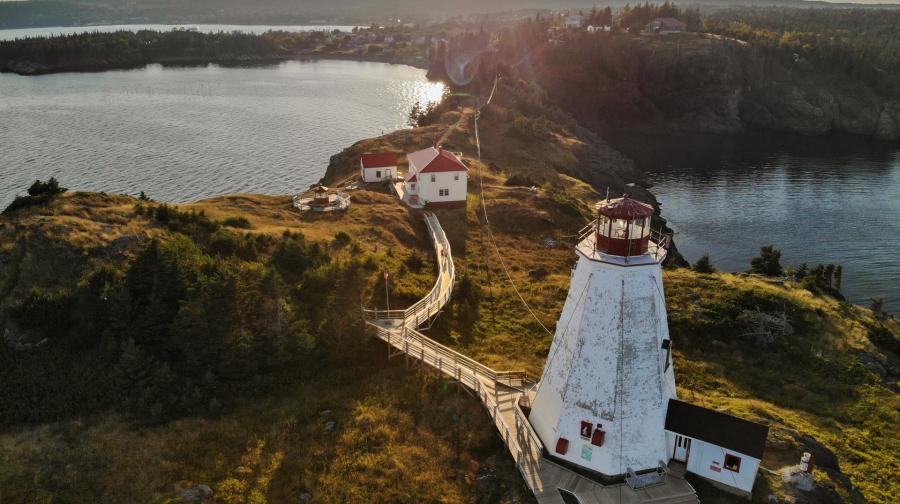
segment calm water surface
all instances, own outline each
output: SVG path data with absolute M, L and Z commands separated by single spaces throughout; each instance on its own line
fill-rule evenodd
M 320 61 L 316 62 L 288 62 L 275 66 L 252 68 L 165 68 L 153 65 L 141 70 L 58 74 L 33 77 L 0 74 L 0 207 L 4 207 L 36 178 L 56 177 L 66 186 L 77 189 L 135 194 L 142 191 L 159 200 L 184 202 L 227 193 L 244 192 L 284 194 L 303 190 L 323 176 L 330 157 L 359 140 L 403 127 L 414 102 L 439 101 L 444 85 L 426 81 L 424 71 L 407 66 L 351 61 Z
M 136 32 L 141 30 L 168 31 L 177 28 L 194 28 L 200 32 L 208 33 L 240 31 L 246 33 L 260 34 L 270 30 L 292 32 L 319 31 L 330 31 L 337 30 L 350 32 L 354 25 L 239 25 L 217 24 L 191 24 L 179 25 L 157 24 L 126 24 L 124 25 L 107 25 L 64 27 L 49 27 L 0 30 L 0 40 L 11 40 L 19 38 L 44 37 L 82 33 L 96 32 L 105 33 L 119 31 L 131 31 Z
M 614 138 L 613 143 L 632 157 L 645 172 L 666 217 L 675 231 L 679 250 L 692 262 L 707 252 L 717 268 L 730 271 L 745 271 L 762 245 L 773 244 L 783 252 L 782 264 L 840 263 L 843 267 L 843 293 L 853 302 L 868 305 L 871 297 L 882 297 L 891 313 L 900 314 L 900 261 L 896 258 L 900 242 L 900 146 L 849 137 L 819 139 L 778 135 L 749 135 L 732 138 L 693 136 L 659 139 Z

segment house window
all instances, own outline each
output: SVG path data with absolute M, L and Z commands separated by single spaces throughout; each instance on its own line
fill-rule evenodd
M 430 181 L 433 182 L 437 181 L 436 180 L 436 177 L 433 173 L 430 177 Z
M 726 454 L 725 457 L 723 467 L 728 470 L 735 472 L 740 472 L 741 458 L 731 454 Z
M 449 189 L 439 189 L 439 196 L 449 196 Z
M 381 178 L 381 172 L 382 171 L 378 170 L 376 172 L 376 178 Z
M 454 180 L 457 181 L 459 180 L 459 174 L 455 174 L 454 176 Z
M 415 183 L 411 183 L 410 185 L 410 189 L 411 191 L 415 191 L 416 187 L 416 185 Z

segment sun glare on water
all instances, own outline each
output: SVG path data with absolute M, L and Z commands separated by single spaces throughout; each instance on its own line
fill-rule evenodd
M 440 102 L 445 89 L 444 83 L 440 82 L 421 82 L 416 84 L 416 88 L 414 92 L 413 102 L 418 101 L 424 105 L 428 105 Z

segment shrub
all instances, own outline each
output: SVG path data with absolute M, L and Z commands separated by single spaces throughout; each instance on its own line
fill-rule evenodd
M 405 259 L 404 264 L 411 270 L 417 273 L 421 271 L 425 264 L 424 260 L 420 254 L 416 252 L 413 252 Z
M 869 340 L 875 345 L 880 348 L 894 353 L 900 356 L 900 339 L 889 330 L 882 324 L 872 324 L 867 327 Z
M 222 257 L 234 256 L 245 260 L 252 261 L 257 259 L 258 253 L 256 241 L 252 235 L 239 235 L 220 229 L 213 234 L 210 238 L 208 246 L 210 253 Z
M 243 217 L 237 216 L 226 217 L 222 222 L 222 225 L 228 227 L 246 229 L 251 229 L 252 226 L 249 220 Z
M 219 227 L 218 223 L 208 218 L 203 211 L 199 212 L 191 211 L 183 212 L 166 204 L 162 204 L 152 209 L 148 209 L 147 214 L 152 216 L 157 222 L 164 225 L 173 231 L 188 234 L 196 237 L 202 235 L 207 235 L 216 231 Z
M 514 137 L 526 141 L 532 141 L 538 139 L 545 139 L 552 134 L 552 130 L 550 121 L 543 117 L 537 118 L 531 118 L 523 116 L 518 116 L 510 127 L 509 134 Z
M 67 189 L 59 186 L 58 182 L 53 176 L 46 182 L 36 180 L 27 190 L 28 196 L 16 196 L 13 202 L 1 213 L 7 214 L 22 208 L 44 204 L 50 201 L 63 192 L 67 191 Z
M 309 269 L 324 263 L 328 261 L 328 256 L 319 243 L 308 244 L 302 234 L 291 234 L 278 243 L 271 259 L 271 263 L 278 272 L 288 281 L 297 281 Z
M 332 243 L 337 247 L 342 247 L 348 245 L 352 240 L 351 236 L 347 233 L 343 231 L 338 231 L 335 235 Z
M 752 259 L 750 272 L 767 276 L 779 276 L 783 273 L 781 263 L 780 265 L 781 252 L 772 245 L 767 245 L 760 248 L 760 255 Z
M 408 125 L 412 127 L 421 127 L 430 125 L 436 123 L 440 118 L 440 110 L 438 107 L 438 103 L 432 103 L 427 105 L 423 105 L 417 101 L 413 106 L 408 115 Z
M 465 335 L 469 336 L 475 324 L 480 317 L 479 308 L 482 295 L 480 287 L 469 274 L 462 274 L 458 280 L 453 301 L 455 308 L 455 313 L 462 331 Z
M 888 315 L 884 308 L 884 303 L 883 298 L 872 298 L 871 301 L 870 308 L 872 312 L 875 319 L 880 321 L 888 319 Z
M 516 173 L 507 178 L 503 185 L 510 186 L 518 186 L 527 187 L 540 186 L 541 182 L 533 178 L 531 175 L 527 174 Z
M 714 273 L 716 270 L 710 261 L 709 254 L 705 254 L 697 260 L 693 266 L 694 271 L 705 274 Z

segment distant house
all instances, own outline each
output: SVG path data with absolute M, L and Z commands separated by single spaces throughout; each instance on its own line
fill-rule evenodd
M 664 34 L 683 32 L 686 31 L 687 26 L 684 22 L 670 17 L 663 18 L 657 18 L 653 20 L 645 26 L 645 32 Z
M 767 439 L 768 428 L 763 425 L 674 399 L 669 399 L 665 423 L 669 453 L 672 459 L 685 465 L 687 471 L 707 479 L 723 490 L 749 497 L 754 484 Z
M 565 22 L 565 28 L 571 28 L 576 29 L 581 27 L 583 19 L 581 15 L 571 15 L 566 17 Z
M 586 29 L 587 32 L 591 33 L 610 32 L 611 30 L 611 26 L 607 25 L 603 25 L 599 26 L 589 25 Z
M 409 170 L 404 181 L 404 189 L 407 194 L 427 206 L 452 206 L 465 205 L 467 194 L 467 188 L 468 170 L 456 154 L 434 147 L 430 147 L 407 155 Z
M 368 153 L 362 155 L 360 159 L 360 175 L 363 181 L 369 183 L 374 182 L 391 181 L 397 173 L 397 153 Z

